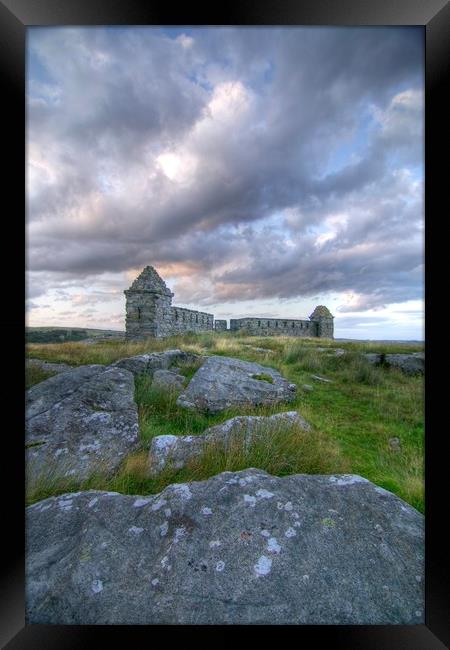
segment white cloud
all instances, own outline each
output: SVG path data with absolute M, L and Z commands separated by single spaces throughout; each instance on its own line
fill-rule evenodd
M 195 41 L 192 37 L 188 36 L 185 34 L 180 34 L 176 39 L 177 42 L 185 49 L 189 49 L 193 46 Z

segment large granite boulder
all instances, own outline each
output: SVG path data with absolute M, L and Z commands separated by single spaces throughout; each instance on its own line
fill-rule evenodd
M 363 355 L 368 362 L 374 365 L 380 365 L 397 368 L 408 375 L 424 374 L 425 370 L 425 357 L 424 353 L 396 354 L 368 353 Z
M 384 354 L 383 356 L 381 353 L 365 353 L 362 355 L 365 360 L 372 365 L 381 365 Z
M 184 408 L 212 413 L 217 413 L 231 407 L 240 406 L 274 405 L 283 402 L 289 402 L 295 399 L 296 385 L 289 382 L 275 369 L 255 363 L 227 357 L 217 356 L 210 356 L 194 375 L 186 389 L 177 399 L 177 404 Z
M 93 473 L 111 472 L 117 468 L 127 454 L 134 450 L 139 445 L 139 432 L 137 406 L 134 401 L 134 378 L 130 372 L 119 368 L 106 368 L 100 365 L 87 365 L 56 375 L 30 388 L 26 393 L 26 473 L 28 482 L 33 483 L 40 478 L 52 478 L 72 476 L 76 479 L 84 479 Z
M 425 355 L 422 353 L 415 353 L 411 354 L 386 354 L 385 356 L 384 363 L 389 366 L 400 369 L 403 372 L 408 375 L 424 374 L 425 368 Z
M 144 374 L 152 377 L 155 370 L 166 370 L 175 365 L 201 362 L 205 358 L 196 354 L 175 349 L 162 352 L 147 353 L 126 358 L 113 362 L 110 367 L 116 367 L 123 368 L 131 372 L 136 376 Z
M 412 625 L 424 623 L 424 517 L 402 500 L 358 476 L 291 475 L 280 479 L 255 468 L 236 473 L 226 472 L 202 482 L 171 485 L 158 495 L 141 497 L 94 491 L 73 493 L 47 499 L 26 509 L 26 618 L 28 624 L 252 624 Z
M 243 440 L 247 446 L 257 436 L 269 435 L 274 432 L 286 430 L 297 427 L 307 431 L 311 430 L 310 424 L 300 415 L 295 411 L 290 411 L 269 416 L 238 416 L 230 419 L 221 424 L 206 429 L 202 435 L 184 436 L 167 435 L 157 436 L 152 439 L 149 454 L 149 475 L 156 475 L 168 465 L 176 469 L 181 469 L 191 460 L 202 453 L 207 445 L 211 443 L 222 445 L 226 448 L 234 440 Z

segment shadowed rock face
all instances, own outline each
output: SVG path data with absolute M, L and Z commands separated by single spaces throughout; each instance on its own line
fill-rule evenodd
M 168 370 L 156 370 L 153 374 L 152 386 L 168 390 L 182 390 L 183 387 L 186 381 L 186 377 L 184 376 Z
M 362 356 L 369 362 L 374 365 L 382 365 L 397 368 L 408 375 L 423 375 L 425 371 L 425 357 L 424 353 L 400 354 L 391 354 L 367 353 Z
M 238 416 L 230 419 L 221 424 L 206 429 L 203 434 L 192 436 L 182 436 L 168 435 L 156 436 L 152 439 L 149 454 L 149 475 L 155 475 L 160 472 L 169 464 L 178 469 L 184 467 L 189 461 L 202 453 L 208 443 L 218 443 L 226 447 L 234 440 L 244 439 L 245 443 L 249 445 L 256 436 L 266 436 L 275 431 L 297 426 L 307 431 L 311 430 L 309 423 L 294 410 L 269 416 Z
M 289 382 L 276 370 L 259 364 L 222 356 L 210 356 L 192 378 L 186 390 L 178 397 L 177 404 L 188 409 L 216 413 L 233 406 L 245 406 L 272 405 L 284 402 L 289 402 L 295 399 L 296 385 Z
M 136 376 L 144 374 L 152 377 L 155 371 L 160 370 L 166 370 L 175 365 L 181 363 L 192 363 L 202 361 L 202 356 L 176 349 L 157 353 L 148 353 L 118 360 L 112 363 L 110 367 L 117 367 L 125 369 L 131 372 Z
M 424 541 L 423 516 L 400 499 L 357 476 L 296 475 L 280 478 L 271 476 L 261 470 L 251 469 L 235 473 L 225 472 L 206 481 L 171 485 L 158 495 L 142 497 L 92 491 L 53 497 L 26 508 L 26 623 L 49 624 L 247 624 L 419 624 L 424 622 Z
M 384 360 L 387 365 L 398 368 L 408 375 L 424 374 L 425 368 L 425 355 L 422 353 L 415 353 L 411 354 L 386 354 Z
M 124 457 L 138 446 L 139 434 L 137 407 L 134 401 L 134 379 L 132 374 L 124 369 L 90 365 L 77 368 L 52 377 L 29 389 L 26 393 L 26 482 L 33 483 L 40 477 L 71 476 L 76 479 L 84 479 L 96 472 L 109 472 L 117 469 Z

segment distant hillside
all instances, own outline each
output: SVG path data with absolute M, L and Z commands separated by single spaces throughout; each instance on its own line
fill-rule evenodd
M 58 343 L 68 341 L 81 341 L 89 338 L 102 337 L 120 337 L 124 335 L 124 332 L 112 330 L 105 330 L 85 328 L 44 327 L 26 327 L 25 338 L 27 343 Z

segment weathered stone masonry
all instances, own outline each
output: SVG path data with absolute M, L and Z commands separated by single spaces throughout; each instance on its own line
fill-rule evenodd
M 225 320 L 215 320 L 214 325 L 215 331 L 226 331 L 227 329 L 227 321 Z
M 171 304 L 173 295 L 164 282 L 153 267 L 147 266 L 133 283 L 129 289 L 124 292 L 126 296 L 126 338 L 131 339 L 140 339 L 150 337 L 161 338 L 185 332 L 193 332 L 212 331 L 214 318 L 212 314 L 205 313 L 174 306 Z
M 325 306 L 317 306 L 311 315 L 308 320 L 277 318 L 255 318 L 251 317 L 238 319 L 230 319 L 230 331 L 244 331 L 250 335 L 269 336 L 280 335 L 284 336 L 307 337 L 333 338 L 334 328 L 333 321 L 334 317 Z
M 147 266 L 132 284 L 129 289 L 124 291 L 126 298 L 126 339 L 141 339 L 149 337 L 161 338 L 186 332 L 220 331 L 227 331 L 226 320 L 214 320 L 214 315 L 171 305 L 173 294 L 152 266 Z M 251 335 L 282 335 L 287 336 L 333 338 L 333 316 L 325 306 L 318 306 L 307 320 L 276 318 L 252 318 L 230 319 L 230 331 L 241 331 Z
M 265 318 L 243 318 L 239 319 L 230 319 L 230 330 L 235 331 L 244 330 L 252 335 L 267 336 L 281 335 L 285 336 L 304 337 L 314 337 L 318 336 L 318 324 L 312 321 L 304 320 Z

